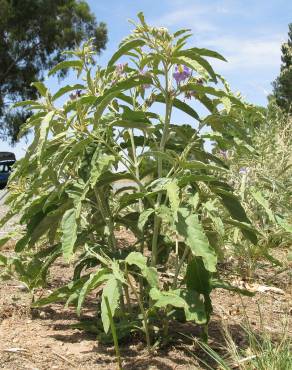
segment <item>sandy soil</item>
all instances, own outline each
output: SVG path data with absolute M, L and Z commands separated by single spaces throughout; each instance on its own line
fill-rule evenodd
M 39 309 L 30 309 L 31 296 L 19 282 L 15 281 L 0 282 L 0 369 L 11 370 L 80 369 L 84 370 L 103 369 L 116 369 L 113 346 L 100 344 L 94 335 L 72 328 L 72 324 L 78 322 L 74 308 L 64 309 L 63 305 L 55 304 Z M 222 324 L 227 322 L 239 345 L 244 348 L 246 342 L 245 336 L 240 323 L 247 317 L 252 327 L 256 330 L 260 330 L 262 323 L 266 330 L 276 335 L 281 333 L 282 323 L 291 317 L 291 285 L 289 279 L 289 270 L 275 276 L 273 271 L 268 265 L 259 272 L 255 282 L 249 283 L 242 281 L 231 273 L 231 266 L 225 264 L 221 269 L 221 274 L 237 285 L 256 290 L 260 287 L 268 285 L 273 288 L 258 293 L 253 297 L 240 297 L 239 295 L 218 289 L 213 294 L 214 311 L 209 330 L 211 347 L 218 348 L 217 342 L 223 344 L 222 333 Z M 151 356 L 147 355 L 144 342 L 138 338 L 133 338 L 120 344 L 124 369 L 147 369 L 172 370 L 203 369 L 191 354 L 205 357 L 198 347 L 192 343 L 184 344 L 185 340 L 180 333 L 184 333 L 188 335 L 198 336 L 199 331 L 198 327 L 188 324 L 177 324 L 170 330 L 173 337 L 167 348 L 159 349 Z M 48 288 L 36 291 L 37 296 L 49 294 L 52 289 L 65 283 L 69 280 L 73 270 L 59 261 L 53 268 L 51 275 L 55 279 L 50 279 Z M 91 297 L 88 301 L 83 312 L 83 318 L 92 317 L 96 309 L 97 303 L 95 299 Z M 10 254 L 12 246 L 7 246 L 0 252 Z M 2 208 L 2 215 L 6 210 Z

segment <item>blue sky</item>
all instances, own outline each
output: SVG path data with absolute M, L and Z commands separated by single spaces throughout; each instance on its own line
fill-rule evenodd
M 189 43 L 194 46 L 211 48 L 223 54 L 229 63 L 218 62 L 212 63 L 217 72 L 226 77 L 233 90 L 240 91 L 249 102 L 262 105 L 266 105 L 266 97 L 271 91 L 271 83 L 279 73 L 281 44 L 287 40 L 288 23 L 292 22 L 292 0 L 188 0 L 142 0 L 138 1 L 130 0 L 89 0 L 88 2 L 98 21 L 103 21 L 108 24 L 109 38 L 107 49 L 99 59 L 99 63 L 104 65 L 110 56 L 116 49 L 121 39 L 127 35 L 133 26 L 126 21 L 130 18 L 135 19 L 138 11 L 143 11 L 148 23 L 155 25 L 164 26 L 174 31 L 180 28 L 191 28 L 194 34 Z M 0 151 L 11 150 L 15 152 L 18 158 L 23 156 L 27 143 L 23 140 L 13 148 L 7 143 L 0 141 Z M 59 89 L 55 79 L 46 81 L 52 90 Z M 68 81 L 62 81 L 61 85 L 74 82 L 71 76 Z

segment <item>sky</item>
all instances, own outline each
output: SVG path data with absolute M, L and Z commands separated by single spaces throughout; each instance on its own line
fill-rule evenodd
M 129 34 L 133 26 L 128 22 L 129 18 L 135 20 L 138 12 L 143 10 L 147 22 L 151 25 L 167 27 L 171 32 L 183 28 L 191 28 L 194 36 L 189 40 L 189 46 L 206 47 L 218 51 L 227 59 L 228 63 L 212 60 L 212 64 L 215 70 L 226 78 L 233 91 L 240 91 L 247 101 L 260 105 L 266 105 L 268 95 L 272 89 L 271 83 L 279 74 L 281 59 L 281 44 L 287 40 L 288 24 L 292 22 L 292 0 L 168 0 L 88 0 L 91 10 L 96 15 L 97 21 L 103 21 L 108 25 L 109 39 L 107 48 L 98 59 L 99 64 L 104 65 L 117 48 L 120 41 Z M 18 159 L 22 157 L 31 138 L 23 140 L 14 147 L 0 140 L 0 151 L 14 151 Z M 59 87 L 56 79 L 50 78 L 46 82 L 52 91 L 56 91 Z M 66 80 L 61 81 L 61 85 L 74 84 L 74 79 L 71 74 Z

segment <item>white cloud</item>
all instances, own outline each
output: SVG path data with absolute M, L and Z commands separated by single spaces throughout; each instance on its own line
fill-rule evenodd
M 190 27 L 194 31 L 198 31 L 203 32 L 216 30 L 217 28 L 213 23 L 207 20 L 206 21 L 207 17 L 202 17 L 207 14 L 211 11 L 215 9 L 213 5 L 194 4 L 190 6 L 190 4 L 184 1 L 180 2 L 175 1 L 173 4 L 177 5 L 172 10 L 158 18 L 156 18 L 149 22 L 151 24 L 170 27 L 184 24 L 184 27 Z
M 269 69 L 278 67 L 280 64 L 281 48 L 281 44 L 284 40 L 284 36 L 280 35 L 274 35 L 270 38 L 254 37 L 246 38 L 232 37 L 212 38 L 204 41 L 204 45 L 222 53 L 228 61 L 228 63 L 220 64 L 220 69 L 227 70 L 238 69 L 236 70 L 244 69 L 248 69 L 252 70 L 257 69 Z

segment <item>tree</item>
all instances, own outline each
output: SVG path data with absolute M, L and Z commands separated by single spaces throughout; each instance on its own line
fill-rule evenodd
M 289 110 L 292 103 L 292 23 L 290 23 L 289 26 L 288 38 L 288 42 L 283 44 L 281 49 L 282 51 L 282 58 L 281 56 L 282 63 L 279 76 L 273 83 L 273 89 L 274 97 L 278 106 L 282 108 L 287 111 Z
M 12 111 L 9 109 L 12 103 L 20 100 L 33 99 L 37 98 L 37 91 L 30 83 L 43 80 L 45 71 L 57 63 L 65 60 L 66 56 L 61 52 L 78 47 L 83 40 L 94 37 L 94 46 L 98 54 L 104 49 L 107 41 L 107 32 L 106 25 L 102 22 L 98 24 L 86 1 L 80 0 L 0 0 L 0 11 L 1 15 L 0 23 L 0 139 L 10 139 L 12 143 L 16 141 L 20 127 L 31 114 L 20 109 Z M 64 70 L 59 72 L 58 77 L 63 78 L 66 74 Z

